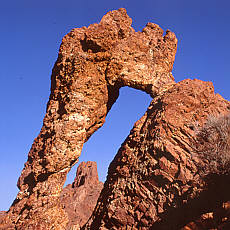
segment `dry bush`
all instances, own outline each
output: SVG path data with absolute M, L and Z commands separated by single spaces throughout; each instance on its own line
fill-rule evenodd
M 196 131 L 195 151 L 196 154 L 201 161 L 197 165 L 199 172 L 202 176 L 215 175 L 230 175 L 230 114 L 218 117 L 210 116 L 202 128 L 198 128 Z

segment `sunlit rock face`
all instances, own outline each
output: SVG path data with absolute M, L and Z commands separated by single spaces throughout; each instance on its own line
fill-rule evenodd
M 152 229 L 157 230 L 166 229 L 177 230 L 185 226 L 183 229 L 212 229 L 219 226 L 222 220 L 216 225 L 211 225 L 203 224 L 203 226 L 196 224 L 206 215 L 211 212 L 217 213 L 217 207 L 222 205 L 223 199 L 229 199 L 230 186 L 226 186 L 227 180 L 223 183 L 219 183 L 206 187 L 204 180 L 200 176 L 197 170 L 197 163 L 199 163 L 199 157 L 192 154 L 195 141 L 195 126 L 202 126 L 210 115 L 216 116 L 228 113 L 230 109 L 230 103 L 214 92 L 213 83 L 196 80 L 184 80 L 172 86 L 154 98 L 145 114 L 140 120 L 136 122 L 128 137 L 122 145 L 114 159 L 110 164 L 107 178 L 93 214 L 84 229 Z M 212 218 L 213 223 L 216 221 Z
M 174 34 L 168 30 L 163 37 L 163 31 L 159 26 L 149 22 L 142 32 L 135 32 L 131 25 L 132 21 L 127 14 L 125 8 L 107 13 L 98 24 L 93 24 L 88 27 L 74 29 L 63 38 L 58 57 L 52 72 L 51 83 L 51 92 L 46 113 L 40 133 L 34 142 L 28 155 L 28 159 L 18 181 L 19 192 L 9 211 L 9 216 L 13 224 L 18 229 L 65 229 L 69 221 L 68 216 L 60 201 L 60 196 L 67 174 L 73 165 L 78 161 L 83 145 L 94 132 L 103 125 L 106 116 L 111 107 L 118 97 L 120 87 L 127 86 L 142 90 L 154 97 L 175 83 L 171 73 L 176 52 L 177 40 Z

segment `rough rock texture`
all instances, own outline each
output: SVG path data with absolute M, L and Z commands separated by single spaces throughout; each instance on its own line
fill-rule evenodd
M 8 216 L 6 212 L 4 211 L 0 211 L 0 229 L 3 230 L 13 230 L 15 229 L 13 225 L 12 225 Z
M 154 96 L 174 82 L 171 72 L 176 52 L 177 40 L 174 33 L 167 31 L 163 37 L 163 31 L 159 26 L 149 22 L 142 32 L 135 32 L 131 26 L 132 20 L 127 16 L 125 8 L 107 13 L 99 23 L 73 30 L 63 38 L 58 57 L 52 72 L 51 83 L 51 92 L 46 113 L 40 133 L 33 143 L 23 170 L 17 184 L 20 191 L 10 209 L 9 214 L 13 224 L 19 229 L 64 229 L 68 223 L 68 215 L 63 209 L 59 198 L 68 172 L 78 160 L 83 145 L 94 132 L 103 125 L 106 116 L 111 107 L 118 97 L 120 87 L 127 86 L 142 90 Z
M 107 13 L 99 23 L 73 30 L 63 38 L 58 57 L 52 72 L 51 92 L 41 132 L 35 140 L 29 153 L 27 161 L 18 182 L 19 192 L 8 213 L 0 213 L 0 229 L 10 229 L 13 224 L 14 229 L 40 230 L 51 229 L 57 230 L 75 229 L 84 224 L 89 215 L 88 208 L 92 210 L 102 185 L 98 180 L 94 166 L 89 169 L 90 163 L 79 167 L 76 179 L 72 185 L 62 190 L 68 172 L 78 160 L 83 145 L 94 132 L 103 125 L 107 114 L 119 95 L 119 87 L 128 86 L 144 91 L 152 96 L 153 100 L 144 116 L 136 123 L 109 168 L 109 173 L 95 209 L 90 219 L 82 229 L 191 229 L 223 229 L 229 227 L 229 201 L 230 187 L 229 178 L 223 177 L 216 178 L 214 183 L 208 184 L 199 175 L 196 166 L 200 161 L 199 156 L 193 154 L 193 146 L 195 139 L 194 125 L 203 125 L 208 116 L 227 113 L 230 109 L 230 103 L 215 93 L 211 83 L 194 80 L 185 80 L 176 84 L 171 73 L 176 52 L 177 40 L 174 34 L 168 30 L 164 36 L 161 28 L 149 22 L 142 32 L 135 32 L 131 25 L 132 20 L 128 17 L 124 8 Z
M 98 198 L 103 187 L 103 183 L 99 181 L 98 177 L 97 166 L 96 162 L 92 162 L 83 162 L 79 165 L 77 170 L 76 177 L 73 183 L 66 186 L 63 190 L 60 199 L 64 209 L 67 213 L 70 221 L 67 227 L 67 229 L 75 228 L 83 226 L 87 221 L 91 215 L 96 205 Z
M 217 208 L 211 212 L 203 214 L 197 219 L 193 221 L 192 221 L 182 228 L 181 230 L 199 230 L 212 229 L 225 230 L 229 230 L 230 228 L 230 202 L 228 201 L 229 202 L 224 202 L 222 205 L 222 207 Z M 228 191 L 229 193 L 229 188 Z
M 227 113 L 230 109 L 230 103 L 225 100 L 219 95 L 214 93 L 213 87 L 211 83 L 198 80 L 184 80 L 172 86 L 161 94 L 154 98 L 145 114 L 134 126 L 126 140 L 122 145 L 118 153 L 110 165 L 107 178 L 93 214 L 84 229 L 154 229 L 158 230 L 163 229 L 179 229 L 193 220 L 196 220 L 203 214 L 211 212 L 217 208 L 225 199 L 229 198 L 230 190 L 226 184 L 219 182 L 209 187 L 211 188 L 205 188 L 204 182 L 197 173 L 196 162 L 199 162 L 198 156 L 192 155 L 195 135 L 194 126 L 203 124 L 209 115 L 215 115 Z M 201 228 L 190 228 L 193 229 L 203 229 Z

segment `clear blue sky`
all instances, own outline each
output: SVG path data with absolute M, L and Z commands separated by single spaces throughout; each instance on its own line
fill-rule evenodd
M 230 0 L 195 0 L 191 1 L 181 0 L 121 0 L 111 1 L 105 0 L 99 1 L 87 0 L 81 1 L 73 0 L 47 0 L 33 1 L 29 0 L 1 1 L 0 10 L 0 80 L 1 86 L 0 95 L 1 99 L 0 132 L 0 210 L 7 210 L 17 193 L 16 183 L 27 157 L 28 152 L 34 139 L 40 131 L 50 90 L 50 75 L 57 56 L 62 37 L 73 28 L 85 26 L 95 22 L 99 22 L 102 16 L 108 11 L 125 7 L 129 15 L 133 20 L 133 26 L 137 31 L 142 29 L 148 21 L 159 24 L 164 30 L 169 29 L 176 33 L 179 43 L 173 73 L 176 81 L 188 78 L 197 78 L 207 81 L 212 81 L 217 92 L 230 101 L 229 87 L 230 83 L 230 12 Z M 127 88 L 123 88 L 120 92 L 120 97 L 108 116 L 104 127 L 94 134 L 84 147 L 80 161 L 97 160 L 100 179 L 104 181 L 106 176 L 108 166 L 115 155 L 120 145 L 125 139 L 133 125 L 143 114 L 151 100 L 149 96 L 142 92 Z M 67 181 L 69 184 L 73 180 L 76 168 L 71 171 Z

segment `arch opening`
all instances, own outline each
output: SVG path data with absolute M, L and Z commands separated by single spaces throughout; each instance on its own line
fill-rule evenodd
M 79 162 L 74 166 L 72 168 L 68 174 L 64 187 L 68 184 L 72 183 L 76 175 L 76 170 L 79 164 L 83 161 L 96 161 L 99 175 L 99 180 L 104 182 L 106 180 L 107 172 L 110 162 L 112 161 L 121 145 L 127 137 L 135 122 L 143 116 L 147 109 L 152 99 L 150 95 L 140 90 L 138 90 L 128 87 L 122 87 L 119 92 L 119 96 L 117 100 L 113 105 L 111 109 L 106 118 L 104 125 L 94 133 L 84 145 L 81 154 L 79 158 Z

